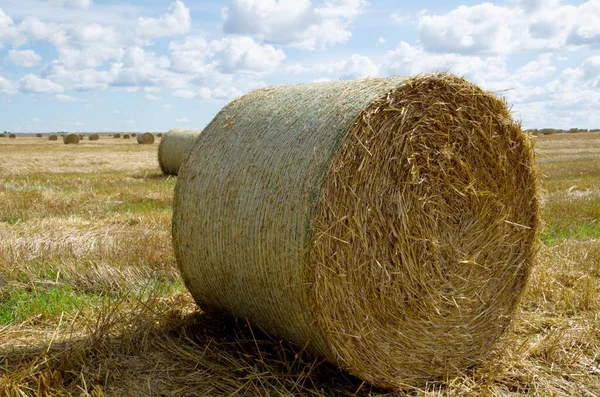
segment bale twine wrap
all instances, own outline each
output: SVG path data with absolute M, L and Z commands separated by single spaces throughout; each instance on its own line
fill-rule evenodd
M 63 142 L 66 144 L 78 144 L 80 140 L 79 135 L 75 134 L 68 134 L 63 136 Z
M 192 130 L 181 128 L 175 128 L 170 130 L 165 134 L 160 143 L 158 149 L 158 162 L 163 173 L 167 175 L 177 175 L 181 167 L 202 131 L 198 130 Z
M 89 135 L 88 138 L 91 141 L 95 141 L 100 139 L 100 138 L 99 134 L 95 133 L 93 133 Z
M 48 136 L 48 140 L 51 141 L 56 141 L 58 140 L 58 136 L 56 134 L 52 134 Z
M 406 77 L 271 87 L 254 91 L 228 104 L 204 130 L 180 171 L 174 198 L 173 238 L 178 265 L 188 288 L 201 307 L 228 311 L 251 322 L 271 334 L 305 347 L 376 386 L 396 388 L 450 377 L 485 359 L 509 324 L 526 283 L 535 254 L 540 221 L 532 145 L 512 118 L 504 101 L 461 78 L 445 73 Z
M 155 139 L 153 134 L 148 132 L 145 133 L 137 135 L 136 139 L 139 144 L 153 144 Z

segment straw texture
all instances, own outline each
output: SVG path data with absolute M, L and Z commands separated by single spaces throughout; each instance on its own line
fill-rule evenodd
M 186 159 L 188 154 L 201 133 L 201 130 L 192 130 L 180 128 L 175 128 L 167 132 L 162 138 L 158 148 L 158 162 L 163 173 L 167 175 L 177 175 L 181 166 Z
M 147 133 L 140 134 L 136 136 L 137 142 L 140 144 L 153 144 L 155 139 L 153 134 L 151 133 L 145 132 Z
M 63 135 L 63 142 L 66 144 L 78 144 L 80 140 L 79 136 L 76 134 L 66 134 L 68 135 Z
M 536 175 L 531 144 L 512 119 L 504 102 L 461 78 L 446 73 L 408 77 L 272 87 L 251 92 L 227 105 L 206 128 L 180 171 L 174 199 L 173 235 L 176 257 L 186 285 L 200 305 L 209 309 L 222 309 L 249 320 L 271 334 L 307 348 L 376 386 L 395 388 L 448 378 L 484 359 L 508 325 L 525 286 L 536 249 L 539 223 Z

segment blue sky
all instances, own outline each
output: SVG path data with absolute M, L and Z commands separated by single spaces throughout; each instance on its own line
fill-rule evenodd
M 162 0 L 119 2 L 103 0 L 0 0 L 0 131 L 165 131 L 174 127 L 203 128 L 227 101 L 252 89 L 268 85 L 448 71 L 465 76 L 485 88 L 505 96 L 516 118 L 527 128 L 600 128 L 600 0 L 578 1 L 541 0 L 400 2 L 388 0 L 235 0 L 220 1 Z

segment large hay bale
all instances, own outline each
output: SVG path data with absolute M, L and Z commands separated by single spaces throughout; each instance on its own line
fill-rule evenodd
M 58 136 L 56 134 L 52 134 L 48 136 L 48 140 L 51 141 L 56 141 L 58 140 Z
M 138 143 L 141 144 L 153 144 L 155 139 L 153 134 L 148 132 L 141 134 L 136 137 Z
M 63 142 L 66 144 L 78 144 L 80 140 L 79 135 L 77 134 L 68 134 L 63 136 Z
M 113 138 L 121 138 L 121 134 L 117 133 L 116 132 L 113 136 Z
M 132 137 L 128 134 L 124 134 L 123 137 L 123 139 L 129 139 Z
M 376 386 L 396 388 L 450 377 L 485 359 L 510 322 L 526 284 L 536 250 L 540 219 L 532 144 L 512 117 L 504 101 L 459 77 L 446 74 L 433 74 L 407 78 L 372 79 L 271 87 L 254 91 L 228 104 L 203 131 L 180 170 L 174 198 L 173 237 L 177 261 L 186 284 L 196 301 L 205 308 L 229 311 L 268 332 L 314 352 Z
M 162 139 L 158 148 L 158 162 L 163 173 L 167 175 L 177 175 L 188 154 L 202 131 L 198 130 L 192 130 L 180 128 L 175 128 L 167 132 Z
M 91 141 L 95 141 L 100 139 L 100 138 L 99 134 L 95 133 L 88 135 L 88 139 Z
M 16 138 L 16 134 L 12 133 L 11 134 L 10 133 L 8 137 L 10 138 L 14 138 L 12 139 Z

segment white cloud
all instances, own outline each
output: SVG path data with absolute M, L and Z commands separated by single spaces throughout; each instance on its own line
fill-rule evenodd
M 41 119 L 37 117 L 35 117 L 31 119 L 31 122 L 36 123 L 42 122 L 41 121 Z
M 410 21 L 410 16 L 408 13 L 401 11 L 397 11 L 399 12 L 395 12 L 390 15 L 390 18 L 394 23 L 399 24 L 404 24 Z
M 528 62 L 527 64 L 517 70 L 515 74 L 518 79 L 522 81 L 529 81 L 529 82 L 534 80 L 548 77 L 556 71 L 556 67 L 552 65 L 552 54 L 541 54 L 537 60 Z
M 0 76 L 0 92 L 6 94 L 11 94 L 16 92 L 16 90 L 14 84 L 8 80 Z
M 62 102 L 74 102 L 78 99 L 72 96 L 62 94 L 58 94 L 54 96 L 57 97 L 55 98 Z
M 42 58 L 36 53 L 32 50 L 9 50 L 8 54 L 9 55 L 5 57 L 5 61 L 11 62 L 15 65 L 28 68 L 36 65 L 40 62 Z
M 310 0 L 233 0 L 230 5 L 222 10 L 222 14 L 224 21 L 223 27 L 225 32 L 246 35 L 255 36 L 269 42 L 305 49 L 325 48 L 338 43 L 345 43 L 351 36 L 351 32 L 347 29 L 355 17 L 361 12 L 364 5 L 364 0 L 326 0 L 320 7 L 313 6 Z
M 85 9 L 89 8 L 92 4 L 92 0 L 49 0 L 49 4 L 57 6 L 61 6 L 71 8 L 76 8 Z
M 63 88 L 61 85 L 47 79 L 41 78 L 35 75 L 31 74 L 27 74 L 19 80 L 19 90 L 23 92 L 32 93 L 59 93 L 65 90 Z
M 181 123 L 188 123 L 189 121 L 190 120 L 186 117 L 182 117 L 184 118 L 178 118 L 174 121 L 176 122 Z
M 276 49 L 270 45 L 261 45 L 256 42 L 251 37 L 237 36 L 227 37 L 211 43 L 211 48 L 217 53 L 216 57 L 220 70 L 225 73 L 246 72 L 268 73 L 274 70 L 285 57 L 283 51 Z
M 353 54 L 348 60 L 323 64 L 317 64 L 313 69 L 314 72 L 321 74 L 326 74 L 335 75 L 342 79 L 350 79 L 372 77 L 378 76 L 379 72 L 379 67 L 368 57 L 357 54 Z
M 296 64 L 289 65 L 283 68 L 283 71 L 287 73 L 296 74 L 300 74 L 309 72 L 309 69 L 303 66 L 298 63 L 294 63 Z
M 191 20 L 190 11 L 181 0 L 176 0 L 170 6 L 168 12 L 157 19 L 149 17 L 140 17 L 137 22 L 135 31 L 137 36 L 143 38 L 151 39 L 168 36 L 180 35 L 188 33 L 191 28 Z
M 166 109 L 170 109 L 172 106 L 169 104 L 165 104 L 161 106 L 163 107 L 162 108 Z
M 146 96 L 145 94 L 145 99 L 149 101 L 161 101 L 162 99 L 162 97 L 149 94 L 147 94 Z
M 506 66 L 506 61 L 504 57 L 497 56 L 481 57 L 473 55 L 447 54 L 428 53 L 417 47 L 414 47 L 405 42 L 400 42 L 394 50 L 388 52 L 381 67 L 383 75 L 412 75 L 420 73 L 448 71 L 460 75 L 464 76 L 480 84 L 491 79 L 497 80 L 506 77 L 508 73 Z

